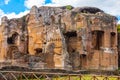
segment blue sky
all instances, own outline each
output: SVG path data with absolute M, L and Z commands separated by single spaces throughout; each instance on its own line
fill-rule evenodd
M 10 13 L 15 12 L 16 14 L 20 14 L 19 13 L 24 11 L 27 10 L 27 9 L 24 4 L 24 1 L 26 0 L 11 0 L 7 3 L 9 4 L 5 4 L 5 0 L 0 0 L 0 9 L 1 9 L 6 13 Z M 46 0 L 45 3 L 46 4 L 50 3 L 52 1 L 50 0 Z M 33 1 L 34 1 L 35 0 L 33 0 Z
M 0 9 L 2 9 L 5 13 L 9 13 L 14 12 L 18 14 L 19 13 L 23 11 L 25 11 L 25 9 L 27 9 L 24 5 L 24 0 L 11 0 L 7 3 L 9 4 L 4 4 L 4 0 L 0 0 Z
M 118 0 L 0 0 L 0 19 L 3 16 L 7 16 L 9 18 L 17 18 L 22 16 L 28 13 L 30 9 L 33 5 L 35 5 L 39 7 L 40 6 L 58 6 L 71 5 L 75 7 L 79 7 L 88 6 L 97 7 L 103 10 L 107 13 L 112 15 L 117 16 L 117 17 L 120 21 L 120 7 L 119 9 L 120 4 L 120 1 Z M 120 23 L 120 22 L 119 20 L 118 23 Z

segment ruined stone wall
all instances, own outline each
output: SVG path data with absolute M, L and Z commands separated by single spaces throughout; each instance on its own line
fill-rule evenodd
M 16 65 L 21 65 L 16 63 L 23 63 L 22 66 L 30 67 L 35 68 L 50 68 L 71 69 L 77 70 L 84 69 L 103 69 L 114 70 L 118 68 L 118 64 L 117 41 L 117 40 L 116 18 L 115 17 L 105 13 L 101 10 L 97 8 L 92 7 L 76 8 L 67 9 L 67 6 L 61 7 L 41 7 L 37 8 L 36 6 L 33 6 L 30 11 L 30 13 L 23 17 L 18 19 L 7 19 L 6 17 L 2 18 L 2 23 L 0 27 L 0 53 L 3 53 L 0 58 L 2 60 L 12 60 L 11 64 Z
M 117 54 L 118 56 L 117 49 L 117 32 L 116 27 L 114 23 L 116 22 L 115 18 L 110 16 L 106 14 L 99 14 L 101 15 L 97 15 L 97 17 L 93 16 L 90 18 L 91 24 L 89 21 L 88 26 L 89 27 L 91 27 L 91 31 L 94 32 L 95 35 L 98 35 L 96 36 L 92 36 L 92 38 L 96 37 L 95 38 L 92 44 L 94 44 L 95 44 L 95 48 L 94 45 L 92 45 L 93 49 L 94 49 L 93 52 L 92 56 L 90 57 L 94 57 L 90 60 L 88 60 L 88 65 L 92 65 L 88 67 L 90 68 L 94 68 L 94 67 L 98 69 L 105 69 L 105 70 L 109 69 L 107 70 L 112 69 L 117 69 L 118 65 L 117 64 L 117 58 L 118 60 Z M 93 33 L 91 34 L 93 35 Z M 97 39 L 98 37 L 98 41 Z M 97 40 L 97 44 L 96 42 Z M 91 20 L 92 19 L 94 20 Z M 94 61 L 91 61 L 92 60 Z
M 16 60 L 18 58 L 23 57 L 24 54 L 27 54 L 27 37 L 25 37 L 26 30 L 25 29 L 24 30 L 25 26 L 23 26 L 23 20 L 24 20 L 23 18 L 19 19 L 12 19 L 10 20 L 6 18 L 8 17 L 3 17 L 1 20 L 1 24 L 0 28 L 1 28 L 0 34 L 1 32 L 0 36 L 1 34 L 1 40 L 0 38 L 1 42 L 0 44 L 1 46 L 0 52 L 1 54 L 1 58 L 0 56 L 1 63 L 6 63 L 7 66 L 7 64 L 9 65 L 13 65 L 11 64 L 15 62 L 12 60 Z

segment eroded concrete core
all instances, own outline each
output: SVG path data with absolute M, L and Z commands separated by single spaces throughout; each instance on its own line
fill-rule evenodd
M 113 16 L 105 13 L 101 10 L 97 8 L 91 7 L 73 8 L 75 7 L 67 8 L 69 6 L 59 7 L 39 7 L 33 6 L 30 11 L 30 13 L 20 18 L 14 19 L 7 19 L 7 17 L 3 17 L 1 20 L 0 31 L 0 52 L 1 56 L 0 57 L 1 67 L 6 66 L 18 66 L 34 68 L 52 68 L 67 69 L 71 70 L 92 69 L 99 69 L 110 70 L 114 70 L 118 68 L 118 63 L 117 42 L 117 36 L 116 21 L 116 17 Z

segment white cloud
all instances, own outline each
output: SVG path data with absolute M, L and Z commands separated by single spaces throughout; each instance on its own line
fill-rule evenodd
M 119 19 L 118 24 L 120 24 L 120 20 Z
M 120 16 L 120 7 L 119 9 L 120 5 L 120 1 L 116 0 L 118 1 L 114 0 L 51 0 L 51 3 L 47 4 L 45 4 L 45 0 L 25 0 L 25 1 L 24 5 L 28 8 L 30 9 L 32 6 L 36 5 L 37 7 L 42 6 L 60 6 L 71 5 L 75 7 L 82 7 L 87 6 L 96 7 L 101 9 L 107 13 L 115 16 Z M 119 24 L 120 22 L 120 21 L 118 22 Z
M 69 4 L 73 6 L 78 7 L 88 6 L 97 7 L 101 9 L 110 14 L 115 15 L 120 15 L 120 10 L 119 5 L 120 7 L 120 1 L 112 0 L 74 0 L 76 1 L 70 0 L 52 0 L 52 3 L 62 5 L 68 5 Z
M 4 15 L 3 9 L 2 11 L 0 8 L 0 17 Z
M 88 6 L 97 7 L 101 9 L 110 14 L 115 15 L 115 16 L 120 15 L 120 7 L 119 9 L 120 5 L 120 1 L 116 0 L 118 1 L 114 0 L 51 0 L 51 3 L 47 4 L 45 4 L 45 0 L 25 0 L 25 6 L 28 8 L 30 8 L 34 5 L 39 6 L 37 7 L 42 6 L 47 6 L 45 5 L 50 6 L 58 6 L 71 5 L 75 7 L 79 7 Z
M 14 18 L 19 18 L 27 14 L 28 13 L 30 12 L 27 10 L 23 12 L 18 13 L 20 14 L 13 13 L 15 12 L 6 14 L 4 15 L 7 16 L 9 19 Z
M 36 5 L 37 7 L 42 6 L 60 6 L 71 5 L 75 7 L 79 7 L 88 6 L 97 7 L 103 10 L 108 13 L 116 16 L 120 16 L 120 10 L 119 5 L 120 7 L 120 1 L 116 0 L 118 1 L 114 0 L 51 0 L 51 3 L 47 4 L 45 4 L 45 0 L 25 0 L 24 3 L 24 4 L 29 10 L 32 6 Z M 8 18 L 13 18 L 17 17 L 17 18 L 22 16 L 27 13 L 28 13 L 28 11 L 22 12 L 18 14 L 13 13 L 15 12 L 6 14 L 1 10 L 0 11 L 0 17 L 4 15 L 10 17 Z M 5 0 L 7 4 L 10 0 Z M 120 21 L 119 22 L 120 24 Z
M 35 5 L 38 7 L 44 5 L 45 5 L 45 0 L 25 0 L 24 4 L 27 8 L 31 9 L 30 8 Z
M 11 0 L 4 0 L 4 3 L 7 5 L 10 1 Z
M 27 10 L 23 12 L 18 13 L 20 14 L 13 13 L 15 12 L 10 13 L 6 13 L 6 15 L 3 10 L 0 9 L 0 20 L 3 16 L 7 16 L 9 18 L 7 19 L 15 18 L 19 18 L 27 14 L 28 13 L 30 12 Z M 0 22 L 1 24 L 1 19 Z

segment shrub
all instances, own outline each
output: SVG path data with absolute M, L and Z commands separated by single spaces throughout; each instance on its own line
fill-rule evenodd
M 120 33 L 120 23 L 119 25 L 118 23 L 117 28 L 118 33 Z
M 71 5 L 68 5 L 67 4 L 66 9 L 71 10 L 72 8 L 72 6 Z

